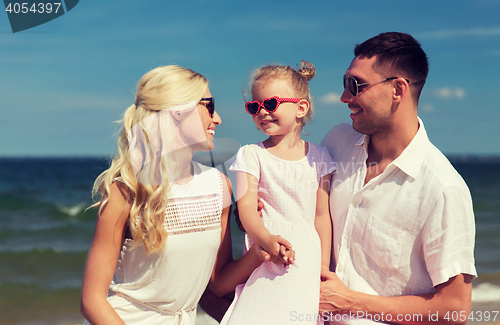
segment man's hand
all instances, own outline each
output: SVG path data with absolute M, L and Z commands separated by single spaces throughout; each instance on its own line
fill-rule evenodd
M 324 311 L 336 313 L 348 312 L 348 311 L 352 310 L 353 305 L 353 301 L 349 299 L 349 293 L 351 292 L 347 287 L 338 277 L 335 273 L 328 270 L 322 269 L 321 273 L 320 298 L 320 303 L 319 308 L 320 312 Z

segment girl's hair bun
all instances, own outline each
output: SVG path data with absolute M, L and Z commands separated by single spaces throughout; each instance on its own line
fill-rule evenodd
M 300 68 L 297 64 L 297 73 L 298 73 L 307 81 L 308 81 L 315 77 L 316 71 L 316 70 L 313 64 L 307 61 L 302 60 L 301 63 Z

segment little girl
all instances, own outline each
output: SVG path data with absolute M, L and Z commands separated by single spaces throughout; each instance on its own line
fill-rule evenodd
M 255 242 L 264 248 L 271 256 L 271 261 L 265 262 L 255 270 L 245 284 L 237 286 L 235 299 L 220 324 L 274 324 L 290 324 L 300 320 L 302 324 L 316 324 L 318 320 L 320 269 L 329 267 L 331 246 L 331 222 L 328 203 L 329 185 L 334 164 L 326 149 L 301 139 L 300 132 L 312 117 L 313 110 L 308 83 L 315 75 L 315 68 L 311 63 L 303 61 L 297 71 L 288 66 L 266 66 L 254 72 L 250 84 L 253 101 L 247 102 L 245 106 L 260 131 L 270 137 L 262 142 L 242 147 L 230 169 L 236 172 L 239 216 L 246 231 L 245 251 Z M 286 262 L 286 256 L 279 253 L 290 241 L 296 254 L 296 262 L 285 268 L 280 264 Z M 257 211 L 257 195 L 264 205 L 261 219 Z

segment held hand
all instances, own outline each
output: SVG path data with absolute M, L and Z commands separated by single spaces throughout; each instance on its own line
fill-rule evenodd
M 321 273 L 320 298 L 320 304 L 319 306 L 320 312 L 326 311 L 327 312 L 341 313 L 344 312 L 352 311 L 353 303 L 352 299 L 349 299 L 349 295 L 352 291 L 348 289 L 346 285 L 340 280 L 336 274 L 325 269 L 322 269 Z
M 288 258 L 289 257 L 286 251 L 287 249 L 291 249 L 291 244 L 285 239 L 278 235 L 269 235 L 263 244 L 263 248 L 270 254 L 270 260 L 276 264 L 289 264 Z
M 270 260 L 270 255 L 259 245 L 255 243 L 250 247 L 249 252 L 254 250 L 255 255 L 258 257 L 261 262 L 268 261 Z M 280 250 L 282 255 L 286 255 L 288 258 L 288 262 L 287 264 L 283 264 L 284 267 L 288 267 L 289 265 L 294 264 L 295 258 L 295 252 L 293 249 L 289 249 L 282 245 L 281 244 Z
M 282 265 L 285 267 L 288 267 L 289 265 L 294 264 L 295 258 L 295 251 L 292 249 L 285 247 L 287 246 L 281 245 L 280 246 L 280 253 L 283 257 L 283 259 L 285 259 L 289 262 Z
M 259 245 L 255 243 L 250 247 L 249 252 L 253 250 L 261 262 L 269 261 L 271 256 Z

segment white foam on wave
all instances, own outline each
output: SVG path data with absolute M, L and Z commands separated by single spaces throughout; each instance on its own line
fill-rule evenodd
M 482 283 L 472 289 L 472 302 L 500 302 L 500 286 L 495 285 L 488 283 Z
M 75 205 L 67 207 L 68 206 L 58 206 L 58 209 L 71 217 L 75 217 L 76 216 L 86 208 L 86 204 L 84 203 L 80 203 Z

